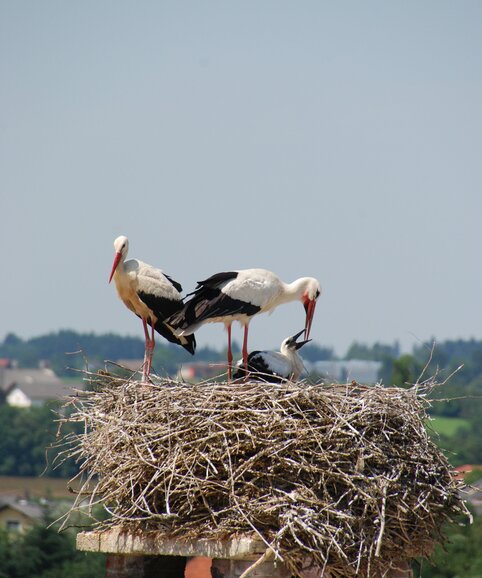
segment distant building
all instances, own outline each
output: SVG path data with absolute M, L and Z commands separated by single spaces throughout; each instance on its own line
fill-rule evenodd
M 30 502 L 25 499 L 20 499 L 13 496 L 6 495 L 0 497 L 0 528 L 9 532 L 24 533 L 36 523 L 41 521 L 44 512 L 42 507 L 36 503 Z
M 20 407 L 27 407 L 43 405 L 49 401 L 60 399 L 71 393 L 70 387 L 59 378 L 52 370 L 47 367 L 31 368 L 19 368 L 14 365 L 0 364 L 0 392 L 6 403 L 13 406 Z
M 306 377 L 306 374 L 315 373 L 319 374 L 324 379 L 340 383 L 346 383 L 355 380 L 360 383 L 365 384 L 373 384 L 378 382 L 382 363 L 376 361 L 358 360 L 336 361 L 325 361 L 309 362 L 305 360 L 304 365 L 306 370 L 302 377 Z M 194 382 L 201 381 L 221 376 L 227 372 L 227 365 L 223 362 L 194 362 L 190 363 L 185 363 L 179 366 L 177 378 L 189 382 Z
M 339 383 L 346 383 L 354 380 L 362 384 L 372 384 L 377 383 L 382 366 L 381 362 L 375 361 L 350 359 L 342 361 L 318 361 L 310 363 L 305 361 L 305 367 L 309 373 L 318 373 L 325 379 Z
M 223 376 L 227 371 L 227 366 L 225 362 L 192 362 L 190 363 L 185 363 L 179 366 L 177 377 L 178 379 L 189 382 L 196 382 Z
M 467 474 L 469 474 L 475 471 L 480 473 L 480 477 L 482 480 L 482 465 L 476 464 L 466 464 L 455 467 L 456 477 L 459 480 L 464 480 Z
M 482 471 L 481 473 L 481 479 L 474 482 L 463 488 L 460 492 L 461 497 L 470 504 L 477 515 L 482 515 Z

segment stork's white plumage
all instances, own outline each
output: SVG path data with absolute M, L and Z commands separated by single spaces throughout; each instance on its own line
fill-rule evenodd
M 231 379 L 232 352 L 231 347 L 231 326 L 233 321 L 238 320 L 244 327 L 243 352 L 243 363 L 247 364 L 248 353 L 247 348 L 248 328 L 251 318 L 256 314 L 271 311 L 279 305 L 297 300 L 301 301 L 305 309 L 305 340 L 309 337 L 317 300 L 321 292 L 320 282 L 311 277 L 303 277 L 291 283 L 285 283 L 276 274 L 264 269 L 247 269 L 243 270 L 217 273 L 206 279 L 199 282 L 191 297 L 180 311 L 169 317 L 165 322 L 174 328 L 176 335 L 185 336 L 193 333 L 203 324 L 213 322 L 223 322 L 228 332 L 228 379 Z
M 238 362 L 236 371 L 234 375 L 235 379 L 243 378 L 247 376 L 252 379 L 278 383 L 287 380 L 297 381 L 304 370 L 303 361 L 298 352 L 301 347 L 310 341 L 310 339 L 297 342 L 297 340 L 305 330 L 303 330 L 293 336 L 286 338 L 281 344 L 279 352 L 273 351 L 254 351 L 248 354 L 248 372 L 242 360 Z
M 136 259 L 125 260 L 128 252 L 129 244 L 127 237 L 120 236 L 114 240 L 115 257 L 108 283 L 114 279 L 118 295 L 125 305 L 129 309 L 142 319 L 145 337 L 144 380 L 149 376 L 155 343 L 154 330 L 171 342 L 179 344 L 192 354 L 194 354 L 196 344 L 194 335 L 178 336 L 163 322 L 169 316 L 182 309 L 183 305 L 181 294 L 182 286 L 160 270 L 154 267 Z M 150 336 L 147 325 L 151 325 L 151 332 Z

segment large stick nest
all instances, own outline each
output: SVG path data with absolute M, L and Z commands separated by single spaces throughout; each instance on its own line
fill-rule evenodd
M 375 386 L 286 383 L 279 385 L 264 383 L 227 384 L 223 383 L 186 384 L 167 380 L 146 384 L 108 376 L 95 377 L 95 391 L 81 392 L 70 400 L 71 412 L 63 421 L 83 423 L 84 433 L 60 440 L 68 445 L 64 455 L 78 459 L 84 486 L 74 508 L 79 506 L 89 492 L 92 503 L 100 500 L 111 515 L 100 527 L 119 526 L 127 531 L 154 530 L 167 537 L 223 539 L 243 534 L 264 540 L 296 575 L 307 559 L 336 576 L 366 576 L 383 570 L 389 561 L 429 555 L 436 541 L 442 541 L 441 526 L 461 513 L 467 514 L 448 462 L 426 432 L 426 388 L 417 385 L 409 389 Z

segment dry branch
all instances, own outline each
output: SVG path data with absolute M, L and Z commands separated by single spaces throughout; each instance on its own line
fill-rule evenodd
M 240 534 L 256 535 L 297 575 L 307 559 L 329 571 L 331 576 L 366 576 L 383 570 L 388 562 L 429 555 L 435 542 L 443 539 L 439 530 L 444 522 L 468 511 L 458 495 L 458 487 L 447 460 L 427 434 L 425 427 L 427 405 L 426 392 L 433 384 L 405 389 L 379 386 L 247 383 L 243 384 L 205 383 L 192 385 L 166 380 L 147 385 L 105 375 L 90 375 L 95 391 L 79 392 L 69 402 L 71 413 L 60 421 L 81 422 L 84 433 L 59 440 L 65 447 L 65 456 L 74 456 L 80 463 L 83 494 L 88 494 L 91 505 L 101 502 L 110 514 L 109 520 L 99 523 L 100 527 L 120 526 L 127 531 L 155 531 L 170 537 L 219 539 Z M 86 496 L 80 494 L 73 509 L 82 506 Z

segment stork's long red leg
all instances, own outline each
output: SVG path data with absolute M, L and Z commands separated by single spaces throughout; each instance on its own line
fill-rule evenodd
M 143 367 L 143 380 L 146 382 L 150 372 L 150 340 L 149 331 L 147 325 L 147 320 L 143 318 L 142 319 L 145 336 L 145 351 Z
M 150 374 L 151 369 L 153 353 L 155 345 L 155 335 L 154 322 L 152 319 L 151 324 L 151 336 L 149 341 L 148 358 L 148 377 Z
M 243 363 L 246 370 L 247 372 L 248 368 L 248 352 L 247 348 L 248 336 L 248 325 L 247 323 L 244 327 L 243 349 L 242 353 L 243 355 Z
M 228 335 L 228 351 L 227 355 L 228 365 L 228 382 L 232 381 L 231 380 L 232 370 L 232 365 L 233 357 L 231 347 L 231 323 L 230 323 L 226 325 L 226 327 Z

